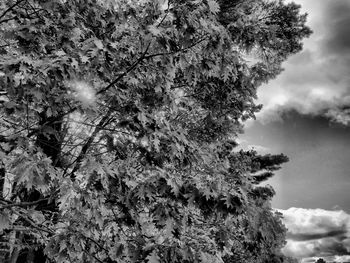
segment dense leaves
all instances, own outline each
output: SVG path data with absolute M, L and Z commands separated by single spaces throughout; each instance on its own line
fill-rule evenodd
M 88 0 L 5 0 L 0 2 L 0 117 L 0 167 L 1 185 L 0 214 L 1 254 L 3 262 L 197 262 L 282 262 L 284 257 L 280 254 L 285 232 L 280 215 L 273 212 L 270 206 L 273 188 L 258 184 L 270 177 L 288 159 L 283 155 L 260 155 L 253 151 L 237 151 L 235 139 L 241 131 L 245 120 L 251 118 L 262 107 L 255 104 L 256 88 L 281 72 L 281 63 L 291 54 L 301 50 L 301 39 L 311 34 L 297 5 L 275 1 L 240 1 Z

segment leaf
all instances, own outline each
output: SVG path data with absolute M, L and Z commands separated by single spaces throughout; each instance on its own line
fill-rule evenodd
M 56 51 L 55 54 L 60 57 L 64 56 L 67 54 L 62 50 L 58 50 L 60 51 Z
M 145 125 L 148 121 L 148 119 L 145 113 L 144 112 L 140 112 L 138 115 L 138 118 L 143 125 Z
M 97 39 L 94 40 L 94 44 L 95 44 L 97 48 L 102 50 L 104 46 L 101 40 Z
M 80 28 L 77 27 L 73 29 L 72 32 L 72 37 L 71 37 L 74 41 L 78 41 L 80 38 L 83 32 L 82 31 Z
M 6 152 L 9 152 L 11 149 L 11 145 L 8 143 L 0 143 L 0 149 Z
M 154 25 L 150 25 L 148 28 L 148 29 L 153 35 L 157 36 L 161 34 L 161 30 L 155 26 Z
M 4 229 L 8 229 L 10 226 L 10 221 L 8 217 L 8 215 L 3 212 L 1 212 L 0 215 L 0 233 L 2 233 Z
M 89 61 L 89 57 L 82 55 L 80 55 L 81 62 L 84 63 L 88 62 Z
M 41 224 L 45 221 L 45 217 L 44 216 L 40 211 L 33 210 L 29 212 L 31 213 L 29 214 L 30 216 L 33 220 L 35 222 L 39 224 Z
M 151 254 L 146 257 L 146 259 L 147 259 L 149 263 L 160 263 L 159 258 L 155 250 L 153 250 Z
M 180 191 L 179 186 L 176 181 L 175 179 L 168 179 L 167 182 L 168 185 L 171 186 L 171 192 L 174 193 L 175 196 L 178 196 Z
M 227 208 L 229 208 L 233 207 L 232 200 L 232 199 L 231 195 L 227 194 L 229 195 L 225 195 L 227 196 L 223 198 L 225 204 Z
M 9 102 L 5 102 L 3 105 L 4 107 L 8 109 L 12 109 L 16 107 L 16 103 L 15 103 L 12 101 L 7 101 Z
M 43 93 L 37 90 L 35 90 L 31 92 L 36 99 L 40 101 L 43 99 Z
M 159 148 L 160 144 L 160 141 L 158 137 L 154 137 L 152 141 L 154 148 L 156 152 L 160 152 L 160 146 Z
M 78 69 L 79 68 L 79 64 L 77 60 L 73 58 L 72 57 L 72 61 L 71 64 L 73 68 Z
M 161 86 L 160 87 L 159 85 L 154 88 L 154 89 L 156 93 L 162 93 L 163 90 Z
M 211 12 L 215 14 L 219 12 L 220 11 L 220 7 L 218 3 L 214 0 L 207 0 L 208 2 L 208 4 L 210 12 Z
M 47 117 L 51 117 L 52 116 L 52 112 L 51 108 L 48 108 L 46 112 Z

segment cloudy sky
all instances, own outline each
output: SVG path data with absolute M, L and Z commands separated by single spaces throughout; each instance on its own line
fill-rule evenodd
M 245 133 L 241 138 L 243 147 L 252 147 L 263 153 L 286 153 L 291 161 L 268 182 L 276 188 L 277 194 L 273 201 L 273 207 L 280 209 L 285 215 L 285 222 L 289 230 L 288 243 L 284 250 L 286 254 L 299 257 L 304 262 L 314 262 L 321 257 L 330 262 L 350 262 L 350 90 L 350 0 L 295 0 L 295 2 L 302 5 L 302 11 L 308 13 L 308 24 L 314 32 L 312 36 L 304 41 L 304 51 L 291 57 L 284 65 L 285 70 L 280 76 L 263 87 L 258 92 L 259 100 L 264 106 L 256 121 L 248 123 Z

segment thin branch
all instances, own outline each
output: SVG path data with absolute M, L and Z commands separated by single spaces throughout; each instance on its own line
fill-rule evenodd
M 37 17 L 40 18 L 39 11 L 45 11 L 45 10 L 41 8 L 37 8 L 37 9 L 28 2 L 27 3 L 32 10 L 34 12 L 31 14 L 36 14 Z
M 90 254 L 90 252 L 85 248 L 83 248 L 84 252 L 91 257 L 92 257 L 97 261 L 100 263 L 105 263 L 102 261 L 92 254 Z
M 34 228 L 40 231 L 45 232 L 50 234 L 54 234 L 54 231 L 53 231 L 49 229 L 45 229 L 41 227 L 40 227 L 30 219 L 22 214 L 14 210 L 11 211 L 22 218 Z
M 86 236 L 82 233 L 77 231 L 74 231 L 79 234 L 84 238 L 88 239 L 89 240 L 95 244 L 101 249 L 108 253 L 109 251 L 96 241 L 90 237 Z
M 0 19 L 0 24 L 8 22 L 17 18 L 17 16 L 13 16 L 15 17 L 11 17 L 7 19 L 1 20 Z
M 203 37 L 189 46 L 184 48 L 182 48 L 178 50 L 170 52 L 163 52 L 152 54 L 149 55 L 144 57 L 144 59 L 148 59 L 154 57 L 168 55 L 176 54 L 177 53 L 186 51 L 190 49 L 204 41 L 208 39 L 208 37 Z
M 13 203 L 10 202 L 2 198 L 1 197 L 0 201 L 8 203 L 7 205 L 3 205 L 2 204 L 1 209 L 4 209 L 14 207 L 25 207 L 35 205 L 40 203 L 40 202 L 49 200 L 49 198 L 40 199 L 36 201 L 30 202 Z
M 22 2 L 26 1 L 24 0 L 20 0 L 18 1 L 7 9 L 7 10 L 4 11 L 2 15 L 0 15 L 0 19 L 2 19 L 6 14 L 12 10 L 18 5 Z M 0 22 L 2 22 L 1 20 Z
M 18 42 L 11 42 L 13 43 L 8 43 L 0 46 L 0 48 L 2 48 L 10 46 L 15 44 Z M 1 91 L 0 94 L 2 96 L 7 94 L 7 91 L 5 94 L 1 94 Z M 0 21 L 0 25 L 1 23 L 3 21 Z
M 136 68 L 136 66 L 144 60 L 151 44 L 152 43 L 149 43 L 145 50 L 142 54 L 139 59 L 134 62 L 125 72 L 120 75 L 113 81 L 108 85 L 107 86 L 96 93 L 98 95 L 102 93 L 103 93 L 109 89 L 113 86 L 123 78 L 129 73 Z
M 76 165 L 75 166 L 70 174 L 71 179 L 74 180 L 75 178 L 74 173 L 80 168 L 82 160 L 83 160 L 86 155 L 86 154 L 93 142 L 98 133 L 101 131 L 108 122 L 110 118 L 110 116 L 112 112 L 110 109 L 100 121 L 97 125 L 95 129 L 87 141 L 83 146 L 79 155 L 75 161 Z
M 165 11 L 165 15 L 164 16 L 157 26 L 156 25 L 157 28 L 162 24 L 169 13 L 170 5 L 168 0 L 168 5 L 166 10 Z

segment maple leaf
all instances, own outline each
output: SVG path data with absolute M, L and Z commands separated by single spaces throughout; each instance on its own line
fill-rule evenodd
M 98 49 L 103 49 L 104 46 L 103 45 L 102 41 L 98 39 L 96 39 L 95 38 L 94 43 Z
M 0 212 L 0 232 L 2 235 L 3 231 L 3 230 L 8 229 L 10 226 L 10 221 L 8 217 L 8 214 L 4 212 Z
M 147 259 L 149 263 L 160 263 L 160 261 L 156 251 L 154 249 L 151 254 L 146 257 L 146 261 Z

